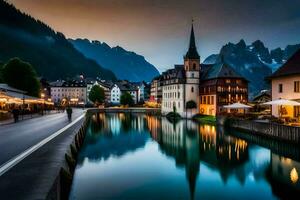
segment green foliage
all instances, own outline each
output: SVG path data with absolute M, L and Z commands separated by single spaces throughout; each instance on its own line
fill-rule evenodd
M 167 118 L 170 122 L 174 123 L 178 122 L 181 118 L 181 116 L 176 112 L 169 112 L 166 116 Z
M 193 109 L 197 108 L 197 105 L 195 101 L 191 100 L 187 102 L 186 105 L 186 109 Z
M 27 95 L 36 96 L 34 97 L 39 97 L 40 89 L 40 84 L 37 78 L 37 75 L 30 63 L 24 62 L 18 58 L 13 58 L 8 61 L 3 67 L 2 72 L 3 79 L 5 83 L 6 83 L 10 86 L 27 92 Z
M 177 113 L 177 109 L 175 105 L 173 105 L 173 112 L 176 113 Z
M 94 85 L 91 89 L 90 93 L 89 94 L 89 100 L 96 104 L 101 103 L 103 103 L 105 99 L 105 93 L 103 88 L 102 88 L 98 85 Z
M 216 122 L 216 117 L 214 116 L 206 115 L 202 115 L 198 114 L 194 116 L 193 119 L 201 123 L 210 124 L 215 124 Z
M 120 100 L 121 105 L 127 105 L 131 106 L 135 103 L 134 102 L 131 95 L 127 92 L 126 92 L 122 94 Z

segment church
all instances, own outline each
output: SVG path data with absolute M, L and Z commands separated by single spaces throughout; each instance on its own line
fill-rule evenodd
M 222 57 L 217 60 L 216 63 L 208 65 L 200 64 L 200 57 L 196 46 L 193 23 L 192 26 L 190 36 L 189 48 L 183 59 L 185 64 L 181 65 L 175 65 L 174 68 L 168 70 L 162 73 L 159 79 L 162 90 L 161 109 L 163 116 L 171 112 L 175 111 L 183 117 L 190 118 L 194 115 L 199 113 L 205 115 L 211 115 L 215 116 L 224 111 L 223 106 L 236 102 L 247 103 L 248 99 L 248 81 L 240 75 L 231 67 L 226 63 Z

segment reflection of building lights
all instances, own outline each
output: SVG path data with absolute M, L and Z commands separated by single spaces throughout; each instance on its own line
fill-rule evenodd
M 282 157 L 281 160 L 281 162 L 288 165 L 291 164 L 292 160 L 291 159 Z
M 292 183 L 296 183 L 298 180 L 298 174 L 296 169 L 294 168 L 293 168 L 290 173 L 290 178 L 292 182 Z

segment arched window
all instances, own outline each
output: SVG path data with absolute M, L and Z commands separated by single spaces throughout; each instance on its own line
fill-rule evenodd
M 191 90 L 192 94 L 194 91 L 194 87 L 192 87 Z
M 196 63 L 193 63 L 193 70 L 196 70 Z

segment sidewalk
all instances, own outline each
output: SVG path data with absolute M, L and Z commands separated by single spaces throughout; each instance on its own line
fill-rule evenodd
M 31 154 L 0 177 L 0 194 L 2 199 L 29 200 L 36 199 L 46 199 L 54 183 L 60 172 L 61 168 L 65 162 L 65 154 L 70 147 L 75 135 L 78 131 L 84 121 L 84 117 L 76 123 L 56 137 Z M 52 199 L 56 199 L 55 197 Z
M 47 115 L 59 113 L 59 112 L 55 110 L 52 110 L 48 112 L 47 110 L 44 114 L 45 115 L 41 115 L 40 113 L 31 114 L 21 115 L 19 117 L 19 122 L 24 120 L 40 117 L 47 116 Z M 14 121 L 13 117 L 11 118 L 6 120 L 0 121 L 0 126 L 6 125 L 14 123 Z

